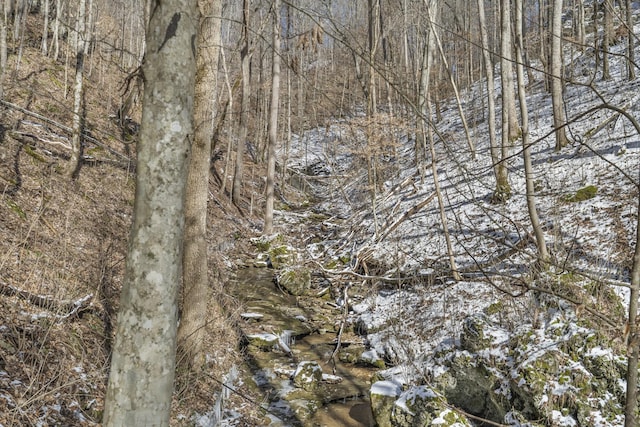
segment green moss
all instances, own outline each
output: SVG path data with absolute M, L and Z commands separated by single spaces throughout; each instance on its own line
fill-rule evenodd
M 29 145 L 24 145 L 24 150 L 26 154 L 27 154 L 39 162 L 44 163 L 46 162 L 46 159 L 41 155 L 34 150 L 34 148 Z
M 506 183 L 501 185 L 498 185 L 491 198 L 491 202 L 494 204 L 501 204 L 507 202 L 511 197 L 511 189 L 510 184 Z
M 101 147 L 96 146 L 86 150 L 85 153 L 88 155 L 93 155 L 104 152 L 104 149 Z
M 504 309 L 504 304 L 500 301 L 498 301 L 491 304 L 487 307 L 484 309 L 484 313 L 488 315 L 491 315 L 496 314 L 503 311 Z
M 256 238 L 252 238 L 251 242 L 258 251 L 263 252 L 268 252 L 272 255 L 276 255 L 271 253 L 272 247 L 280 247 L 284 246 L 285 241 L 282 235 L 277 234 L 272 236 L 263 236 Z
M 10 199 L 9 198 L 6 202 L 10 209 L 19 216 L 22 220 L 26 220 L 27 218 L 26 214 L 18 204 L 14 201 Z
M 289 254 L 289 248 L 285 245 L 279 245 L 281 246 L 274 247 L 269 250 L 269 254 L 273 257 L 276 257 Z
M 568 196 L 564 199 L 568 202 L 579 202 L 591 199 L 595 197 L 597 193 L 597 186 L 590 185 L 585 187 L 578 189 L 574 195 Z
M 349 255 L 342 255 L 338 258 L 341 263 L 345 265 L 349 264 L 351 261 L 351 256 Z

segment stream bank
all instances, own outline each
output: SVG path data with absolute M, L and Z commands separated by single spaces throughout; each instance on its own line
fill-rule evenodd
M 370 384 L 378 369 L 365 361 L 362 356 L 366 351 L 364 339 L 342 324 L 343 310 L 335 305 L 326 296 L 292 295 L 279 288 L 274 281 L 274 269 L 248 267 L 239 269 L 230 289 L 242 304 L 240 328 L 244 341 L 242 345 L 250 372 L 245 373 L 245 383 L 256 387 L 267 400 L 263 407 L 268 410 L 271 426 L 337 426 L 367 427 L 374 425 L 369 398 Z M 342 325 L 343 330 L 338 344 L 339 329 Z

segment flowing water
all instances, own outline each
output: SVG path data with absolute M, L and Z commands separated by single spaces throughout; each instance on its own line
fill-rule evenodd
M 247 347 L 247 364 L 251 369 L 252 380 L 270 398 L 269 410 L 278 414 L 279 421 L 274 421 L 271 426 L 282 425 L 368 427 L 374 425 L 368 398 L 371 377 L 376 372 L 375 368 L 340 362 L 337 357 L 330 359 L 336 347 L 337 332 L 332 332 L 341 317 L 341 311 L 333 308 L 324 299 L 292 296 L 282 292 L 273 284 L 273 270 L 249 268 L 239 270 L 230 291 L 243 303 L 242 333 L 247 337 L 278 337 L 277 345 L 271 348 L 267 344 L 260 349 L 253 345 Z M 311 393 L 295 388 L 289 376 L 301 361 L 317 362 L 329 379 L 318 384 L 318 388 Z M 344 347 L 361 345 L 356 336 L 353 340 L 345 339 Z M 310 400 L 319 404 L 318 410 L 308 410 Z

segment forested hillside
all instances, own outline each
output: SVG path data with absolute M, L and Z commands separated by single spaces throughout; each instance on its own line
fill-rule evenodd
M 640 150 L 637 44 L 639 7 L 629 0 L 443 1 L 433 0 L 233 1 L 213 0 L 2 0 L 0 38 L 0 426 L 51 425 L 407 426 L 411 425 L 636 426 L 638 415 L 638 292 L 640 288 L 640 254 L 637 250 Z

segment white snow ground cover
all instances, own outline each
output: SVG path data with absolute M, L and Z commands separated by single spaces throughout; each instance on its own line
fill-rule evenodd
M 402 216 L 435 192 L 430 163 L 416 165 L 414 142 L 400 125 L 394 129 L 388 116 L 380 118 L 387 137 L 396 141 L 395 149 L 378 157 L 389 175 L 372 198 L 368 185 L 361 147 L 366 147 L 367 123 L 362 117 L 338 121 L 294 137 L 288 152 L 287 167 L 301 174 L 322 199 L 321 209 L 334 216 L 328 223 L 344 218 L 347 225 L 338 236 L 307 248 L 314 257 L 360 257 L 384 277 L 405 277 L 400 286 L 375 281 L 365 299 L 353 307 L 353 315 L 368 338 L 370 347 L 395 366 L 384 373 L 389 379 L 402 384 L 420 383 L 427 373 L 436 377 L 445 369 L 432 354 L 458 344 L 463 318 L 501 304 L 492 333 L 494 356 L 504 355 L 502 346 L 515 334 L 530 330 L 539 338 L 532 342 L 528 359 L 550 349 L 548 322 L 559 317 L 547 313 L 547 326 L 539 326 L 540 310 L 550 308 L 520 285 L 543 280 L 548 286 L 603 284 L 628 303 L 628 286 L 638 213 L 638 173 L 640 165 L 640 135 L 626 118 L 607 108 L 595 109 L 604 102 L 623 108 L 634 117 L 640 117 L 640 80 L 625 81 L 623 56 L 610 56 L 613 78 L 605 82 L 593 74 L 594 68 L 587 51 L 566 67 L 578 84 L 568 84 L 565 97 L 571 145 L 555 152 L 550 95 L 541 89 L 542 74 L 534 72 L 538 81 L 527 90 L 537 208 L 555 265 L 540 278 L 531 273 L 536 254 L 525 197 L 525 180 L 520 141 L 515 141 L 507 160 L 512 196 L 504 205 L 490 203 L 495 185 L 489 151 L 488 126 L 482 113 L 470 120 L 472 137 L 477 147 L 477 159 L 470 156 L 454 103 L 444 104 L 442 120 L 434 124 L 442 138 L 437 138 L 437 167 L 456 264 L 465 273 L 463 281 L 453 282 L 448 266 L 445 237 L 436 198 L 411 215 Z M 463 95 L 464 111 L 481 111 L 484 97 L 480 83 Z M 596 410 L 591 420 L 595 426 L 622 425 L 621 417 L 607 418 Z M 559 425 L 576 425 L 575 416 L 551 412 L 548 420 Z M 598 190 L 594 198 L 577 202 L 567 201 L 588 185 Z M 556 382 L 547 386 L 548 398 L 571 391 L 572 385 Z M 580 319 L 574 315 L 563 315 L 559 327 L 574 331 Z M 555 307 L 566 314 L 577 308 L 559 297 Z M 597 347 L 584 357 L 600 352 L 613 356 L 612 349 Z M 598 309 L 599 296 L 585 302 Z M 570 370 L 585 370 L 579 359 Z M 623 53 L 624 45 L 613 47 Z M 593 328 L 608 326 L 594 323 Z

